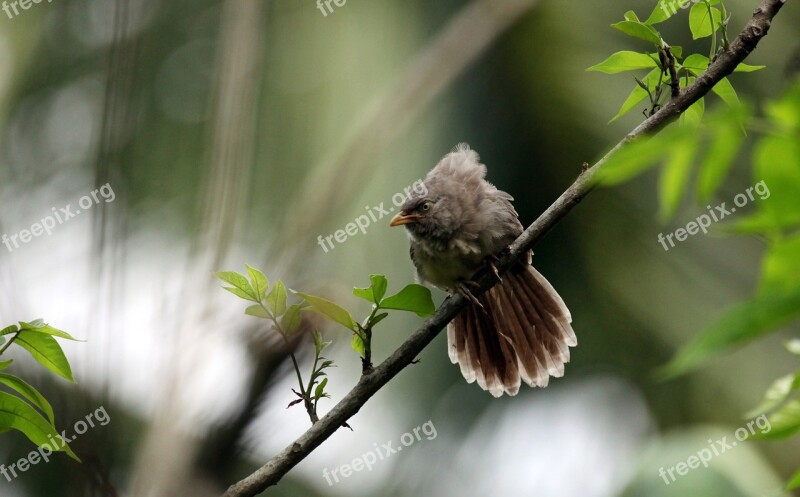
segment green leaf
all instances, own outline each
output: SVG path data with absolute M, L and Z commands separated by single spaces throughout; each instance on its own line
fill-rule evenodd
M 629 10 L 623 16 L 625 20 L 639 22 L 638 16 L 636 15 L 634 11 L 630 10 Z
M 766 67 L 765 65 L 751 65 L 740 63 L 734 70 L 734 72 L 742 72 L 747 73 L 757 71 L 762 69 Z
M 800 488 L 800 470 L 798 470 L 790 479 L 787 483 L 786 486 L 786 490 L 793 490 L 799 488 Z
M 638 86 L 636 86 L 627 98 L 616 115 L 608 122 L 610 123 L 616 120 L 620 117 L 628 112 L 643 100 L 648 97 L 648 92 Z M 647 86 L 653 91 L 659 79 L 661 72 L 660 68 L 654 68 L 643 80 Z
M 352 331 L 358 330 L 357 324 L 347 310 L 337 304 L 323 298 L 308 294 L 297 292 L 293 292 L 297 295 L 307 301 L 310 305 L 309 310 L 324 316 L 333 321 L 340 324 Z
M 364 342 L 362 338 L 359 334 L 354 334 L 352 339 L 351 344 L 352 349 L 358 353 L 361 357 L 365 357 L 365 346 Z
M 324 394 L 324 389 L 327 384 L 328 380 L 328 378 L 324 378 L 317 386 L 314 393 L 314 398 L 315 400 L 319 400 Z
M 661 47 L 661 38 L 659 34 L 652 26 L 634 21 L 626 20 L 611 25 L 611 27 L 616 29 L 630 36 L 644 40 L 653 43 L 656 47 Z
M 747 233 L 762 233 L 773 236 L 783 230 L 792 231 L 800 227 L 800 204 L 797 200 L 797 193 L 800 189 L 800 170 L 797 166 L 800 162 L 800 141 L 792 131 L 777 135 L 767 135 L 760 139 L 756 144 L 753 156 L 754 168 L 753 178 L 759 182 L 755 185 L 762 195 L 758 195 L 757 213 L 737 222 L 734 226 L 736 231 Z M 784 113 L 784 118 L 792 119 L 789 113 Z M 798 109 L 800 109 L 800 98 L 798 98 Z M 800 112 L 798 112 L 798 122 L 800 122 Z
M 744 135 L 742 128 L 745 118 L 745 113 L 740 109 L 737 115 L 726 115 L 724 119 L 716 119 L 708 129 L 711 134 L 710 144 L 699 167 L 697 186 L 697 195 L 702 203 L 708 202 L 721 185 L 734 161 L 744 141 Z
M 773 101 L 767 102 L 764 106 L 765 113 L 777 128 L 785 132 L 797 132 L 800 127 L 800 79 L 796 79 L 794 84 L 788 89 L 780 99 Z
M 416 313 L 419 317 L 424 317 L 432 315 L 435 311 L 435 306 L 433 302 L 430 290 L 422 285 L 414 284 L 409 284 L 396 294 L 383 300 L 380 307 L 383 309 L 390 309 L 408 311 Z
M 30 323 L 20 322 L 20 329 L 49 335 L 75 341 L 80 341 L 73 337 L 69 334 L 63 331 L 54 328 L 50 326 L 43 323 Z
M 800 374 L 789 374 L 774 381 L 772 385 L 767 390 L 761 403 L 749 412 L 745 414 L 745 417 L 752 418 L 759 416 L 773 409 L 785 401 L 792 392 L 800 388 Z
M 767 431 L 754 434 L 752 438 L 756 439 L 769 440 L 783 439 L 791 437 L 800 431 L 800 399 L 795 399 L 768 417 L 769 421 L 770 429 Z
M 380 322 L 385 319 L 388 315 L 388 313 L 382 313 L 375 315 L 371 322 L 368 326 L 369 326 L 373 328 Z
M 654 9 L 646 21 L 645 19 L 644 24 L 656 24 L 665 21 L 673 16 L 690 4 L 691 0 L 659 0 Z M 712 0 L 709 2 L 713 5 L 719 3 L 721 0 Z
M 352 291 L 353 295 L 357 297 L 365 300 L 373 304 L 375 300 L 374 297 L 373 292 L 371 287 L 366 287 L 362 288 L 358 287 L 354 287 Z
M 236 272 L 229 271 L 225 272 L 216 272 L 214 273 L 219 279 L 233 286 L 231 287 L 222 287 L 243 299 L 258 302 L 260 300 L 257 296 L 255 291 L 248 281 L 246 277 Z
M 691 73 L 695 75 L 699 75 L 706 71 L 708 67 L 709 63 L 709 59 L 705 56 L 700 54 L 694 54 L 690 55 L 685 59 L 681 65 L 681 67 L 685 69 Z
M 251 280 L 252 286 L 259 301 L 263 300 L 267 290 L 269 286 L 269 283 L 265 275 L 261 271 L 246 264 L 246 267 Z
M 11 325 L 2 329 L 0 332 L 0 336 L 9 334 L 14 333 L 18 331 L 18 329 L 17 325 Z
M 246 308 L 245 314 L 256 317 L 264 319 L 272 319 L 267 312 L 262 306 L 261 304 L 255 304 Z
M 676 14 L 680 9 L 680 8 L 676 1 L 672 3 L 668 0 L 659 0 L 648 18 L 643 23 L 650 25 L 659 23 L 664 21 Z
M 697 141 L 690 137 L 671 146 L 666 164 L 663 166 L 659 184 L 660 214 L 661 219 L 665 222 L 672 218 L 680 203 L 689 178 L 697 146 Z
M 764 294 L 779 292 L 790 292 L 794 289 L 800 288 L 800 247 L 800 234 L 788 236 L 771 243 L 762 262 L 761 280 L 759 284 L 758 292 Z
M 613 54 L 602 62 L 586 69 L 588 71 L 596 71 L 608 74 L 614 74 L 627 71 L 642 69 L 648 69 L 659 66 L 655 60 L 646 54 L 630 51 L 620 51 Z
M 730 82 L 727 78 L 722 78 L 711 90 L 716 94 L 729 106 L 734 107 L 740 107 L 740 102 L 734 89 Z
M 13 429 L 20 431 L 34 443 L 38 446 L 48 446 L 53 452 L 60 451 L 66 452 L 69 456 L 78 461 L 81 461 L 66 444 L 58 438 L 58 432 L 46 419 L 29 405 L 19 398 L 4 392 L 0 392 L 0 429 L 6 430 Z M 55 445 L 51 440 L 58 441 Z
M 384 275 L 378 274 L 370 275 L 371 285 L 374 294 L 375 302 L 379 304 L 385 295 L 388 285 L 387 279 Z
M 285 312 L 281 321 L 281 326 L 286 334 L 291 334 L 298 330 L 301 323 L 301 312 L 303 308 L 303 303 L 294 303 Z
M 32 356 L 37 361 L 50 371 L 74 383 L 75 383 L 69 363 L 61 347 L 55 339 L 50 335 L 38 333 L 30 331 L 21 331 L 15 343 L 27 350 Z
M 714 7 L 709 8 L 704 2 L 698 2 L 691 8 L 689 16 L 689 24 L 694 39 L 698 39 L 710 36 L 717 31 L 722 20 L 722 16 L 721 12 L 718 8 Z M 709 19 L 709 10 L 712 12 L 713 28 L 712 30 L 712 20 Z
M 787 324 L 800 315 L 800 288 L 791 292 L 762 294 L 736 305 L 696 335 L 694 339 L 680 350 L 672 361 L 657 372 L 657 376 L 664 378 L 671 378 L 685 373 L 696 368 L 710 358 L 731 347 L 745 343 Z
M 234 287 L 222 287 L 226 290 L 240 298 L 250 301 L 257 302 L 256 298 L 250 293 Z
M 318 355 L 321 351 L 321 349 L 322 341 L 320 333 L 316 330 L 312 330 L 312 339 L 314 343 L 316 352 Z
M 673 126 L 666 129 L 656 136 L 642 136 L 628 143 L 619 150 L 604 159 L 603 167 L 598 170 L 592 179 L 606 186 L 616 185 L 629 180 L 660 162 L 663 158 L 666 151 L 671 149 L 675 143 L 679 143 L 693 134 L 693 130 L 680 126 Z
M 383 297 L 384 297 L 388 284 L 386 277 L 380 274 L 374 274 L 369 276 L 371 283 L 370 287 L 364 288 L 359 288 L 357 287 L 353 289 L 353 295 L 378 305 Z
M 286 310 L 286 306 L 287 294 L 286 289 L 282 281 L 278 280 L 266 298 L 266 302 L 268 307 L 275 317 L 281 316 Z
M 8 368 L 13 362 L 13 359 L 10 359 L 6 361 L 0 361 L 0 370 L 4 370 Z
M 18 377 L 4 373 L 0 373 L 0 382 L 18 392 L 46 414 L 51 425 L 55 425 L 54 413 L 50 404 L 43 395 L 42 395 L 33 387 Z
M 681 125 L 693 129 L 697 129 L 702 120 L 702 117 L 704 113 L 704 98 L 700 98 L 681 114 L 680 121 Z M 692 80 L 695 78 L 689 78 Z
M 312 330 L 312 338 L 314 343 L 317 356 L 326 348 L 333 342 L 327 341 L 328 342 L 323 341 L 320 333 L 316 330 Z M 333 361 L 325 361 L 319 369 L 323 369 L 333 364 Z M 322 359 L 321 355 L 319 358 Z

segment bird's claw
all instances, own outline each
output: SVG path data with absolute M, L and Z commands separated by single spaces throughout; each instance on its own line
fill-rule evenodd
M 493 274 L 499 283 L 502 283 L 502 278 L 499 273 L 495 265 L 496 262 L 499 262 L 500 259 L 494 255 L 488 255 L 484 260 L 486 266 Z
M 483 305 L 479 301 L 472 293 L 469 287 L 475 288 L 479 288 L 480 284 L 474 281 L 470 280 L 466 280 L 456 283 L 456 291 L 466 298 L 472 303 L 478 306 L 483 310 Z

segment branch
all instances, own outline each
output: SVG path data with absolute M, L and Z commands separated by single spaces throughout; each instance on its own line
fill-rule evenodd
M 593 175 L 614 155 L 628 143 L 640 137 L 656 133 L 675 119 L 690 106 L 709 92 L 714 85 L 733 71 L 755 48 L 758 42 L 767 34 L 772 20 L 787 0 L 763 0 L 741 33 L 710 67 L 690 85 L 652 116 L 639 125 L 593 166 L 585 171 L 535 222 L 531 224 L 509 248 L 509 252 L 496 266 L 501 273 L 538 241 L 576 206 L 594 187 Z M 393 353 L 371 373 L 362 376 L 354 388 L 325 416 L 279 454 L 249 476 L 229 488 L 222 497 L 251 497 L 277 483 L 288 471 L 307 456 L 349 419 L 380 389 L 409 364 L 468 303 L 463 296 L 457 294 L 445 300 L 438 310 Z M 480 283 L 480 293 L 496 283 L 496 279 L 485 271 L 475 278 Z

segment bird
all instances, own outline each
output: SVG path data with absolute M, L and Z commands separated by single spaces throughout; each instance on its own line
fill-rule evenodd
M 550 377 L 562 377 L 570 355 L 570 348 L 577 345 L 570 312 L 553 286 L 531 265 L 533 252 L 529 250 L 501 277 L 494 265 L 523 230 L 511 196 L 486 180 L 487 169 L 476 152 L 463 142 L 441 159 L 423 180 L 424 187 L 411 192 L 389 224 L 393 227 L 404 226 L 409 237 L 410 255 L 420 283 L 432 285 L 452 294 L 460 293 L 469 300 L 468 306 L 447 324 L 448 351 L 451 362 L 458 365 L 467 383 L 475 383 L 495 397 L 517 395 L 522 381 L 532 387 L 547 387 Z M 492 271 L 500 282 L 476 297 L 471 290 L 478 286 L 471 278 L 484 268 Z

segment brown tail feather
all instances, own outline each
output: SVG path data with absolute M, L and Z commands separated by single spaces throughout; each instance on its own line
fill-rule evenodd
M 561 377 L 564 373 L 564 364 L 569 362 L 570 348 L 578 343 L 571 325 L 571 316 L 563 301 L 546 279 L 531 266 L 526 265 L 503 276 L 503 281 L 478 298 L 484 308 L 471 304 L 448 325 L 448 348 L 451 361 L 459 364 L 463 375 L 470 384 L 475 381 L 497 398 L 504 393 L 512 396 L 517 394 L 522 380 L 530 386 L 547 387 L 550 376 Z

